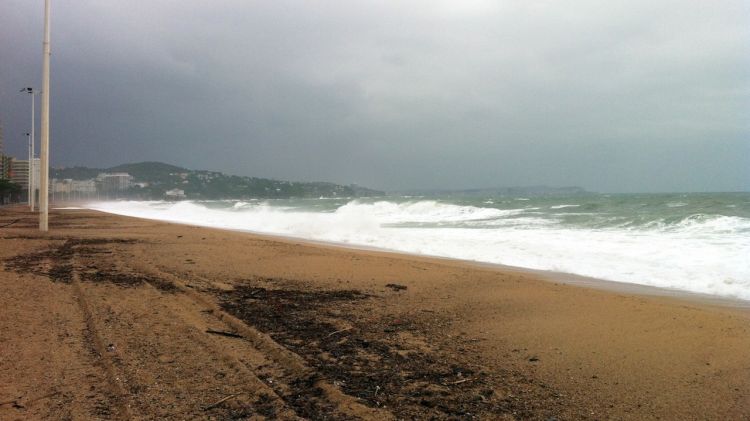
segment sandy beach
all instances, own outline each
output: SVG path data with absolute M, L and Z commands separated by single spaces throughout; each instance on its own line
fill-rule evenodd
M 183 419 L 357 419 L 644 420 L 651 419 L 750 420 L 750 309 L 693 298 L 594 288 L 555 281 L 533 273 L 423 257 L 306 243 L 294 240 L 130 218 L 83 210 L 56 210 L 51 213 L 49 234 L 38 233 L 36 217 L 21 207 L 0 209 L 0 306 L 0 420 Z

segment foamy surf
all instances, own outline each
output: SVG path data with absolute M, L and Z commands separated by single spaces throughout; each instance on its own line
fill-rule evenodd
M 604 196 L 586 203 L 537 203 L 547 199 L 532 199 L 521 201 L 521 208 L 517 199 L 497 200 L 495 206 L 484 199 L 473 204 L 446 201 L 402 199 L 371 201 L 324 200 L 175 202 L 112 202 L 91 204 L 90 208 L 116 214 L 235 230 L 282 235 L 314 240 L 380 248 L 411 253 L 570 273 L 596 278 L 750 300 L 750 217 L 700 213 L 688 214 L 690 205 L 676 207 L 666 200 L 647 208 L 635 198 L 626 205 Z

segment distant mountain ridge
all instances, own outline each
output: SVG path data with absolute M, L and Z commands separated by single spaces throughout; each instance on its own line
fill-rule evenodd
M 157 178 L 174 173 L 181 173 L 190 172 L 190 170 L 182 167 L 155 161 L 147 161 L 135 163 L 123 164 L 107 169 L 108 172 L 126 172 L 132 175 L 137 179 L 148 179 L 156 177 Z
M 549 187 L 551 186 L 529 186 L 527 187 L 509 187 L 487 188 L 465 189 L 427 189 L 402 191 L 398 193 L 403 194 L 429 196 L 441 196 L 445 195 L 471 197 L 514 197 L 527 196 L 531 197 L 550 196 L 569 196 L 594 194 L 578 186 Z
M 190 170 L 182 167 L 155 161 L 145 161 L 145 162 L 122 164 L 108 168 L 93 168 L 81 166 L 54 168 L 51 171 L 51 177 L 61 179 L 67 179 L 82 180 L 94 178 L 101 173 L 127 172 L 138 181 L 146 181 L 156 176 L 157 178 L 167 176 L 172 173 L 180 173 L 189 172 Z
M 60 179 L 86 180 L 95 178 L 101 173 L 127 173 L 133 177 L 133 182 L 137 184 L 127 191 L 127 196 L 144 199 L 162 199 L 167 191 L 178 189 L 184 192 L 184 197 L 191 199 L 233 199 L 256 198 L 327 197 L 349 197 L 384 196 L 384 192 L 354 185 L 342 185 L 326 182 L 295 182 L 263 178 L 228 175 L 218 171 L 194 170 L 160 162 L 140 162 L 117 165 L 109 168 L 91 168 L 80 166 L 65 168 L 52 168 L 50 177 Z

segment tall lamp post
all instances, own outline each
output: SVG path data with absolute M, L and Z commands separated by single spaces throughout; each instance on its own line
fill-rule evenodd
M 44 23 L 43 58 L 42 91 L 41 122 L 41 140 L 40 163 L 40 212 L 39 229 L 44 232 L 48 231 L 48 210 L 49 188 L 49 111 L 50 77 L 50 0 L 45 0 Z
M 31 87 L 22 88 L 20 92 L 30 94 L 31 98 L 31 128 L 29 142 L 29 173 L 28 177 L 29 189 L 28 188 L 30 210 L 33 212 L 35 208 L 34 170 L 33 172 L 35 153 L 35 99 L 34 97 L 40 93 Z

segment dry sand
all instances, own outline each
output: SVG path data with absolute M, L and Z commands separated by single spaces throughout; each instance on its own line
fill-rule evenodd
M 436 259 L 308 244 L 297 241 L 72 210 L 53 211 L 48 235 L 38 233 L 34 216 L 20 208 L 0 209 L 0 227 L 0 315 L 0 420 L 135 419 L 562 419 L 700 419 L 733 420 L 750 419 L 750 311 L 700 301 L 602 290 L 545 281 L 533 274 Z

